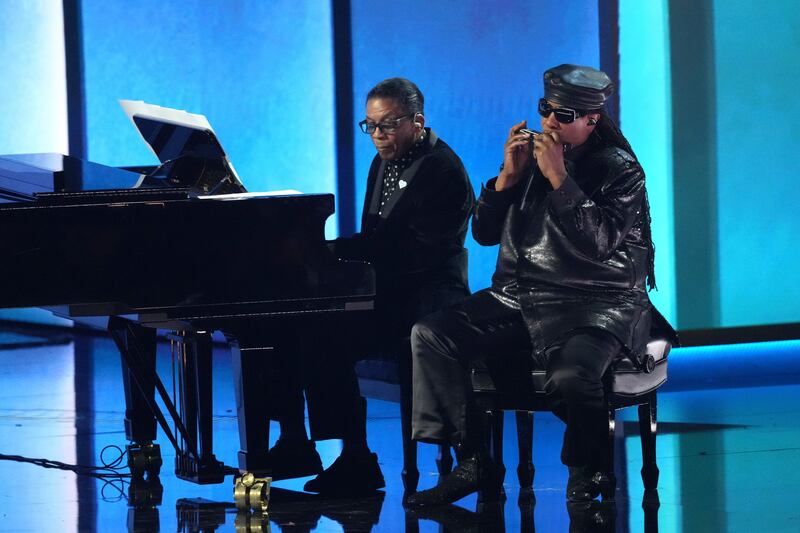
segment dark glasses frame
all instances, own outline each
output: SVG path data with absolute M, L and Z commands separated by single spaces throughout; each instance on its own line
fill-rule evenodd
M 552 113 L 554 114 L 556 119 L 559 123 L 566 124 L 574 122 L 576 118 L 589 114 L 589 111 L 576 109 L 562 106 L 557 108 L 552 106 L 545 98 L 540 98 L 538 102 L 538 112 L 542 117 L 547 118 Z
M 366 119 L 359 122 L 358 124 L 362 132 L 370 135 L 378 129 L 385 133 L 390 135 L 394 133 L 402 121 L 413 117 L 414 115 L 409 114 L 385 122 L 377 123 L 370 122 Z

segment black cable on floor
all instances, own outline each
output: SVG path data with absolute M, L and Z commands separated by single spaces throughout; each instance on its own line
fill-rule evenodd
M 23 463 L 33 464 L 41 467 L 71 471 L 79 475 L 84 475 L 101 479 L 114 478 L 129 478 L 131 473 L 121 472 L 127 466 L 120 466 L 127 452 L 115 445 L 108 445 L 102 449 L 100 455 L 102 466 L 91 465 L 75 465 L 49 459 L 41 458 L 32 458 L 16 455 L 9 455 L 0 453 L 0 460 L 5 460 Z M 116 449 L 119 455 L 108 463 L 103 457 L 108 449 Z

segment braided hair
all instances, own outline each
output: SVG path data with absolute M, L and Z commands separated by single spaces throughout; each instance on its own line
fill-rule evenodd
M 604 108 L 599 111 L 601 117 L 596 126 L 595 132 L 604 144 L 620 148 L 628 153 L 638 162 L 638 159 L 630 144 L 614 121 L 607 113 Z M 650 207 L 646 187 L 645 188 L 644 204 L 645 222 L 643 229 L 643 236 L 648 247 L 649 251 L 647 278 L 647 285 L 649 290 L 657 289 L 656 283 L 654 262 L 655 252 L 655 247 L 652 239 Z

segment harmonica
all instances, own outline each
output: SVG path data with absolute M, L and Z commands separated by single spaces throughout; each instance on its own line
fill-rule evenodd
M 542 132 L 537 131 L 526 128 L 520 128 L 517 133 L 522 133 L 526 134 L 530 136 L 530 142 L 534 141 L 536 137 L 542 135 Z M 569 151 L 572 147 L 572 145 L 568 143 L 564 143 L 563 148 L 564 152 Z
M 517 133 L 523 133 L 528 135 L 532 137 L 533 138 L 542 134 L 541 132 L 534 130 L 533 130 L 526 128 L 520 128 Z

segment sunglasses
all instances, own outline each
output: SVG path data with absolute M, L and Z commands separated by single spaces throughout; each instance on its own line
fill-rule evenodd
M 556 119 L 559 123 L 566 124 L 572 123 L 576 118 L 587 115 L 589 111 L 579 110 L 568 107 L 553 107 L 544 97 L 538 100 L 538 111 L 541 116 L 546 118 L 552 113 L 554 114 Z

